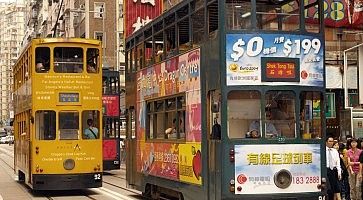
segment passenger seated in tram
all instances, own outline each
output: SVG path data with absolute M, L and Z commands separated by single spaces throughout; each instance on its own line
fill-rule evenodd
M 36 72 L 41 73 L 43 73 L 48 72 L 49 68 L 47 70 L 46 65 L 47 62 L 40 58 L 39 57 L 36 61 Z
M 98 137 L 98 130 L 97 128 L 93 126 L 93 121 L 92 119 L 88 119 L 87 121 L 87 125 L 90 126 L 84 130 L 84 134 L 85 138 L 83 139 L 97 139 Z
M 271 117 L 271 110 L 268 108 L 265 109 L 266 117 L 266 121 L 265 128 L 266 136 L 271 137 L 277 137 L 278 135 L 278 133 L 273 123 L 271 121 L 270 123 Z M 247 133 L 247 137 L 252 138 L 257 138 L 261 137 L 260 132 L 260 120 L 253 120 L 250 125 L 249 128 L 249 132 Z
M 93 64 L 95 63 L 89 62 L 87 64 L 87 72 L 90 73 L 96 73 L 96 67 L 95 66 L 97 65 Z

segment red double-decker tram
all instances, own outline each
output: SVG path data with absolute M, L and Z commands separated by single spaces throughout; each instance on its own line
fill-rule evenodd
M 107 69 L 103 69 L 103 91 L 102 95 L 103 109 L 103 127 L 104 131 L 103 136 L 103 169 L 106 170 L 120 169 L 120 80 L 118 71 L 114 71 Z

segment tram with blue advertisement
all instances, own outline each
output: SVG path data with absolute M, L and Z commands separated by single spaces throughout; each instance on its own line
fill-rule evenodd
M 182 1 L 136 31 L 126 39 L 126 83 L 127 133 L 126 141 L 127 161 L 127 186 L 141 190 L 145 196 L 154 199 L 170 196 L 181 199 L 324 199 L 326 166 L 325 159 L 325 123 L 324 108 L 325 86 L 323 7 L 322 1 L 263 0 L 247 1 L 188 0 Z

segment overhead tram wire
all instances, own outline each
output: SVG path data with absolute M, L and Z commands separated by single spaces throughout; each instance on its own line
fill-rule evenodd
M 59 8 L 56 21 L 54 27 L 53 33 L 52 37 L 55 37 L 58 24 L 60 14 L 63 3 L 63 0 L 62 0 L 60 5 Z

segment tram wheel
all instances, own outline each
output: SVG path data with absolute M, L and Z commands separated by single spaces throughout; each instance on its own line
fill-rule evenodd
M 25 174 L 19 170 L 18 173 L 18 181 L 21 182 L 25 182 Z
M 142 193 L 143 196 L 147 198 L 151 198 L 151 185 L 149 184 L 148 183 L 145 187 L 145 191 L 143 192 Z
M 178 200 L 184 200 L 183 194 L 180 192 L 178 194 Z
M 160 191 L 158 191 L 158 187 L 154 185 L 151 185 L 151 199 L 155 200 L 160 199 Z

